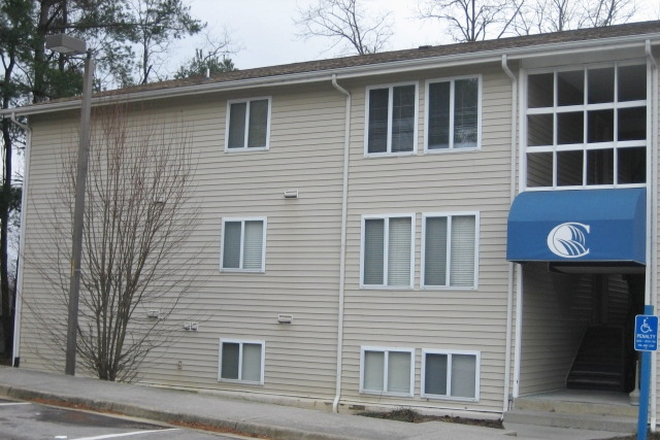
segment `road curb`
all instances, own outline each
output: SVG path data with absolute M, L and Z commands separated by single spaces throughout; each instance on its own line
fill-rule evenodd
M 225 420 L 225 419 L 170 412 L 155 408 L 147 408 L 137 405 L 71 396 L 63 396 L 58 394 L 0 384 L 0 396 L 18 400 L 34 401 L 59 406 L 96 411 L 137 418 L 179 426 L 190 427 L 194 429 L 207 430 L 211 431 L 216 430 L 233 434 L 266 437 L 273 439 L 292 440 L 360 440 L 355 437 L 350 437 L 304 431 L 292 428 L 276 427 L 248 421 Z

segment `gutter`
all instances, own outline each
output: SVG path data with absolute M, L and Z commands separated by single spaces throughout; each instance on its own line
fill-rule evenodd
M 18 121 L 15 113 L 11 113 L 9 119 L 17 126 L 26 131 L 27 135 L 25 153 L 25 162 L 22 193 L 20 221 L 19 252 L 17 263 L 18 269 L 16 284 L 15 296 L 13 348 L 11 365 L 18 368 L 20 364 L 20 351 L 22 306 L 23 274 L 23 259 L 19 256 L 24 249 L 27 199 L 29 180 L 29 168 L 31 147 L 32 135 L 32 131 L 30 127 Z
M 352 102 L 352 97 L 350 93 L 338 84 L 336 75 L 332 75 L 332 84 L 335 89 L 346 96 L 345 124 L 342 190 L 341 224 L 340 241 L 339 278 L 338 305 L 337 342 L 336 387 L 335 397 L 333 401 L 332 409 L 334 413 L 338 413 L 339 403 L 341 395 L 343 356 L 345 293 L 346 255 L 348 199 L 350 145 L 351 112 Z
M 512 343 L 513 311 L 514 283 L 515 263 L 508 261 L 507 285 L 508 283 L 507 294 L 506 332 L 505 351 L 505 362 L 503 400 L 502 414 L 508 411 L 513 398 L 510 387 Z M 502 56 L 501 64 L 502 68 L 511 81 L 512 85 L 511 114 L 511 170 L 510 193 L 510 200 L 512 205 L 515 198 L 516 192 L 516 144 L 517 126 L 516 122 L 517 114 L 517 98 L 518 80 L 508 66 L 506 54 Z
M 616 50 L 638 48 L 640 43 L 653 40 L 660 45 L 660 33 L 622 37 L 616 37 L 535 45 L 520 47 L 435 56 L 397 61 L 391 61 L 355 66 L 260 77 L 228 81 L 206 82 L 200 84 L 102 96 L 93 97 L 92 105 L 98 106 L 121 102 L 122 103 L 189 96 L 218 92 L 226 92 L 276 86 L 297 85 L 324 82 L 330 78 L 347 79 L 397 74 L 417 70 L 463 66 L 488 63 L 501 63 L 501 56 L 505 55 L 510 59 L 525 59 L 568 54 L 593 50 Z M 19 116 L 35 115 L 77 109 L 81 104 L 80 99 L 26 106 L 16 109 L 0 110 L 0 117 L 14 112 Z
M 650 75 L 651 81 L 650 96 L 646 100 L 651 104 L 651 108 L 647 115 L 647 133 L 649 133 L 650 144 L 647 150 L 647 175 L 650 180 L 647 184 L 647 234 L 649 244 L 646 249 L 647 269 L 645 287 L 645 304 L 651 304 L 657 309 L 657 275 L 658 226 L 657 205 L 658 159 L 657 154 L 658 144 L 658 66 L 652 52 L 651 41 L 647 39 L 645 43 L 645 53 L 647 57 L 647 71 Z M 651 353 L 651 395 L 650 402 L 651 408 L 650 427 L 652 433 L 657 431 L 657 358 L 656 353 Z

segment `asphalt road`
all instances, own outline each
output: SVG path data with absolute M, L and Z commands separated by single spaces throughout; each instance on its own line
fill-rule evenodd
M 141 440 L 204 440 L 235 439 L 241 437 L 216 434 L 181 428 L 176 428 L 84 411 L 49 406 L 28 402 L 19 402 L 0 399 L 0 439 L 7 440 L 95 440 L 130 439 Z

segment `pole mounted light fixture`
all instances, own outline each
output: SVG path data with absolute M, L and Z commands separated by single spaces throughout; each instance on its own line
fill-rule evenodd
M 62 54 L 82 54 L 86 52 L 86 43 L 84 40 L 67 35 L 67 34 L 60 33 L 58 34 L 52 34 L 45 37 L 46 48 Z
M 78 313 L 81 267 L 85 196 L 90 138 L 91 103 L 94 63 L 91 50 L 87 50 L 86 44 L 84 40 L 60 33 L 46 36 L 45 40 L 46 48 L 62 54 L 73 55 L 86 53 L 81 101 L 81 111 L 78 155 L 77 160 L 77 172 L 74 207 L 71 267 L 69 294 L 67 334 L 65 374 L 70 375 L 75 375 L 77 341 Z

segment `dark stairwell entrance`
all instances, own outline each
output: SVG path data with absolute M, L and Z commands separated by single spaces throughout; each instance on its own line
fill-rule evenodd
M 586 329 L 566 380 L 566 387 L 570 389 L 599 390 L 629 392 L 634 388 L 636 358 L 636 354 L 632 346 L 632 336 L 634 316 L 642 312 L 643 308 L 644 276 L 639 274 L 624 275 L 628 288 L 628 293 L 609 288 L 612 275 L 594 275 L 594 306 L 592 320 L 593 324 Z

